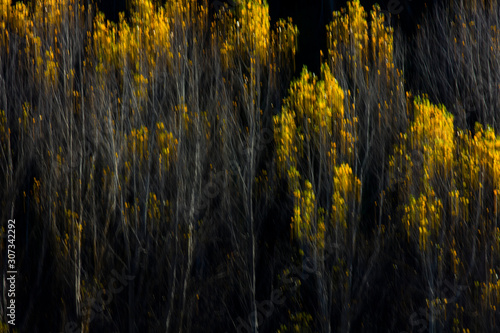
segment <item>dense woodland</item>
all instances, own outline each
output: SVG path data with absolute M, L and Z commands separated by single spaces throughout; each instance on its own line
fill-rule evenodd
M 91 2 L 74 0 L 48 0 L 25 3 L 0 0 L 0 192 L 2 297 L 0 301 L 0 333 L 9 331 L 6 314 L 7 220 L 16 219 L 17 309 L 15 332 L 500 332 L 500 19 L 498 0 L 455 0 L 427 9 L 411 37 L 402 33 L 377 5 L 367 8 L 354 0 L 325 23 L 326 44 L 317 74 L 296 61 L 299 31 L 290 18 L 271 21 L 266 0 L 238 0 L 214 9 L 205 1 L 130 1 L 130 11 L 115 22 L 108 20 Z

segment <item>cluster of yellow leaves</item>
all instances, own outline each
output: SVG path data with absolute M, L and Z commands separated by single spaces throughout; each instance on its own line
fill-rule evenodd
M 189 27 L 193 27 L 193 29 L 198 31 L 202 29 L 207 15 L 207 8 L 203 5 L 198 5 L 196 1 L 191 0 L 177 1 L 169 1 L 162 7 L 156 8 L 152 1 L 144 1 L 134 0 L 132 3 L 132 11 L 130 23 L 126 22 L 122 14 L 120 18 L 119 28 L 117 32 L 118 36 L 118 51 L 122 62 L 120 67 L 130 63 L 136 71 L 141 71 L 149 75 L 154 67 L 161 64 L 170 64 L 174 57 L 173 48 L 173 36 L 176 29 L 181 30 L 186 35 Z M 147 68 L 139 68 L 144 65 Z
M 476 124 L 474 139 L 471 143 L 475 149 L 473 156 L 474 158 L 474 164 L 478 165 L 482 171 L 484 171 L 494 187 L 498 191 L 500 191 L 500 137 L 496 136 L 494 130 L 489 126 L 485 131 L 480 124 Z
M 160 175 L 161 177 L 161 172 L 169 169 L 171 162 L 176 160 L 177 156 L 177 150 L 178 140 L 174 137 L 172 132 L 168 132 L 165 128 L 164 123 L 160 122 L 156 124 L 156 133 L 157 147 L 159 151 L 159 155 Z
M 161 206 L 159 201 L 157 198 L 156 194 L 152 193 L 149 194 L 148 202 L 147 211 L 148 209 L 147 215 L 150 221 L 159 221 L 161 217 L 160 212 L 160 206 Z
M 403 220 L 409 236 L 410 234 L 410 228 L 418 228 L 419 240 L 419 245 L 421 250 L 424 251 L 427 249 L 432 234 L 437 234 L 441 221 L 441 212 L 443 207 L 440 199 L 436 197 L 434 192 L 426 194 L 422 192 L 417 200 L 412 196 L 409 203 L 405 208 L 405 215 Z
M 399 111 L 396 105 L 397 98 L 402 91 L 402 76 L 400 71 L 395 68 L 393 52 L 393 30 L 385 25 L 385 19 L 378 5 L 374 6 L 371 12 L 370 26 L 367 20 L 367 14 L 358 0 L 348 2 L 347 12 L 343 9 L 333 13 L 333 21 L 327 25 L 327 59 L 333 75 L 339 78 L 343 77 L 353 83 L 353 87 L 347 91 L 348 105 L 351 112 L 356 112 L 355 108 L 364 107 L 360 99 L 355 99 L 361 88 L 365 91 L 370 90 L 378 91 L 378 131 L 383 132 L 385 128 L 391 128 L 396 120 Z M 371 71 L 375 75 L 370 75 Z
M 452 267 L 454 274 L 458 274 L 458 270 L 462 263 L 456 249 L 456 243 L 457 242 L 453 241 L 453 245 L 450 250 L 452 265 Z
M 37 204 L 39 204 L 41 201 L 41 196 L 40 198 L 41 192 L 41 182 L 35 178 L 34 179 L 33 187 L 32 191 L 33 197 L 34 197 Z
M 125 21 L 120 25 L 124 27 L 124 33 L 122 38 L 127 38 L 127 35 L 134 39 L 133 44 L 122 49 L 127 52 L 133 63 L 138 68 L 138 61 L 146 62 L 149 68 L 153 68 L 160 61 L 169 61 L 173 58 L 173 54 L 171 50 L 173 25 L 175 20 L 181 21 L 182 26 L 185 27 L 184 17 L 189 14 L 196 8 L 191 0 L 180 1 L 173 3 L 168 0 L 164 7 L 156 8 L 151 1 L 132 0 L 133 10 L 130 27 L 125 28 Z M 147 74 L 151 70 L 145 70 Z
M 289 185 L 289 190 L 291 193 L 295 193 L 299 188 L 300 184 L 300 175 L 296 167 L 292 166 L 288 169 L 287 173 L 287 177 Z
M 117 54 L 116 41 L 116 25 L 106 20 L 103 13 L 98 12 L 94 19 L 94 31 L 93 40 L 92 40 L 97 59 L 96 70 L 106 75 L 111 64 L 116 63 Z
M 426 299 L 427 308 L 432 308 L 436 312 L 435 316 L 440 319 L 442 320 L 446 319 L 447 313 L 447 311 L 448 299 L 443 297 L 437 297 L 433 299 Z M 464 329 L 463 333 L 467 333 Z
M 410 125 L 409 133 L 399 133 L 400 144 L 396 145 L 394 155 L 390 157 L 389 165 L 394 179 L 400 177 L 401 174 L 406 172 L 404 177 L 405 183 L 408 187 L 412 183 L 411 167 L 415 165 L 412 158 L 421 157 L 422 166 L 424 169 L 423 180 L 427 183 L 439 173 L 445 171 L 449 173 L 453 167 L 455 143 L 454 139 L 453 116 L 447 112 L 443 106 L 437 106 L 433 105 L 425 98 L 416 97 L 413 103 L 414 120 Z
M 31 116 L 31 107 L 30 103 L 26 102 L 22 105 L 23 109 L 22 117 L 18 117 L 20 118 L 18 120 L 20 125 L 21 123 L 23 127 L 26 132 L 28 129 L 28 123 Z
M 69 7 L 75 5 L 75 0 L 46 0 L 44 1 L 36 1 L 35 4 L 34 21 L 41 23 L 47 28 L 51 30 L 56 29 L 60 26 L 64 18 L 68 13 Z
M 316 101 L 319 96 L 316 95 L 315 90 L 318 81 L 316 76 L 308 71 L 304 68 L 299 79 L 291 83 L 289 90 L 289 95 L 285 100 L 283 109 L 293 114 L 300 126 L 302 126 L 302 121 L 305 117 L 309 118 L 309 123 L 315 114 Z
M 469 215 L 468 213 L 468 209 L 469 201 L 468 197 L 463 196 L 457 188 L 456 190 L 450 191 L 449 194 L 450 201 L 451 207 L 450 206 L 451 214 L 452 216 L 457 217 L 463 217 L 467 219 Z
M 446 112 L 445 107 L 432 105 L 426 98 L 416 97 L 413 104 L 414 119 L 407 134 L 400 134 L 400 144 L 396 146 L 395 153 L 390 159 L 389 166 L 393 179 L 403 178 L 403 184 L 400 189 L 402 193 L 410 193 L 408 201 L 404 207 L 403 223 L 407 231 L 409 238 L 413 230 L 418 231 L 418 241 L 420 249 L 424 251 L 428 249 L 431 236 L 438 233 L 443 211 L 443 205 L 441 199 L 436 194 L 432 187 L 436 179 L 452 174 L 454 163 L 455 146 L 453 120 L 452 115 Z M 458 192 L 450 192 L 453 211 L 458 211 Z M 410 192 L 413 184 L 420 188 L 420 192 L 415 196 Z M 421 157 L 420 164 L 414 169 L 414 161 L 417 157 Z M 416 177 L 414 170 L 422 173 L 420 178 Z
M 11 0 L 0 0 L 0 19 L 4 20 L 5 19 L 6 19 L 10 10 L 11 6 Z
M 384 26 L 385 17 L 381 13 L 380 8 L 377 4 L 371 14 L 371 21 L 370 25 L 372 58 L 375 63 L 375 66 L 378 70 L 380 76 L 380 70 L 385 69 L 385 75 L 388 79 L 394 70 L 393 53 L 393 29 Z
M 16 34 L 20 36 L 27 36 L 29 39 L 34 37 L 33 30 L 33 22 L 30 18 L 28 9 L 25 4 L 21 2 L 17 2 L 12 8 L 10 4 L 10 1 L 7 1 L 9 4 L 4 2 L 2 5 L 3 8 L 7 8 L 7 15 L 2 15 L 6 23 L 6 20 L 10 25 L 11 33 Z
M 317 243 L 318 249 L 324 248 L 325 236 L 329 222 L 326 218 L 335 226 L 341 226 L 344 231 L 348 226 L 348 212 L 356 202 L 360 202 L 361 182 L 355 175 L 347 162 L 354 156 L 354 144 L 356 143 L 357 117 L 345 112 L 344 103 L 345 99 L 344 92 L 337 82 L 327 64 L 322 64 L 322 80 L 304 69 L 299 79 L 291 83 L 288 96 L 285 100 L 280 114 L 274 117 L 277 158 L 277 166 L 281 176 L 286 175 L 290 191 L 294 198 L 294 211 L 291 223 L 293 234 L 301 240 Z M 301 166 L 306 152 L 326 157 L 328 168 L 333 176 L 332 205 L 326 210 L 322 207 L 316 206 L 313 186 L 309 180 L 305 180 L 302 187 L 298 170 Z M 337 166 L 337 160 L 344 162 Z M 315 158 L 310 155 L 306 158 Z
M 125 225 L 129 224 L 134 221 L 138 222 L 137 221 L 137 214 L 139 214 L 141 209 L 140 210 L 139 199 L 136 197 L 133 203 L 127 202 L 124 203 L 124 208 L 122 211 L 123 216 Z
M 51 86 L 56 87 L 57 83 L 57 77 L 58 71 L 57 67 L 58 65 L 56 61 L 55 62 L 54 54 L 51 48 L 45 52 L 45 70 L 44 74 L 46 79 L 46 82 L 50 83 Z
M 138 157 L 139 161 L 144 161 L 148 160 L 149 156 L 148 143 L 149 133 L 147 127 L 143 126 L 138 129 L 132 129 L 130 136 L 128 138 L 129 151 L 133 154 Z
M 500 304 L 500 281 L 498 273 L 495 269 L 490 269 L 490 275 L 487 279 L 487 281 L 480 284 L 481 290 L 481 298 L 484 305 L 486 306 L 488 310 L 497 311 Z
M 327 25 L 327 42 L 328 54 L 334 65 L 345 60 L 354 66 L 349 68 L 353 70 L 356 68 L 363 69 L 362 65 L 366 65 L 368 60 L 368 26 L 366 18 L 368 16 L 358 0 L 348 2 L 348 11 L 346 14 L 344 8 L 339 12 L 337 11 L 333 13 L 333 21 Z M 345 53 L 343 49 L 347 49 L 348 59 L 343 58 Z
M 135 96 L 137 100 L 145 100 L 147 97 L 148 90 L 147 88 L 148 84 L 148 80 L 144 75 L 140 74 L 134 74 L 134 81 L 135 85 L 134 96 Z
M 172 21 L 174 26 L 180 28 L 183 34 L 186 35 L 189 31 L 189 27 L 196 31 L 203 31 L 207 28 L 208 18 L 208 7 L 206 1 L 188 0 L 178 1 L 168 0 L 165 5 L 165 9 Z
M 295 333 L 306 332 L 310 332 L 313 320 L 312 315 L 306 312 L 299 312 L 293 313 L 289 311 L 289 319 L 290 323 L 289 326 L 282 324 L 276 333 L 284 333 L 291 332 Z
M 327 25 L 327 41 L 328 55 L 334 66 L 346 60 L 351 70 L 358 70 L 369 71 L 369 63 L 370 57 L 375 68 L 380 71 L 386 69 L 385 74 L 390 76 L 394 69 L 393 56 L 393 29 L 385 26 L 385 18 L 381 11 L 380 6 L 375 5 L 370 14 L 371 17 L 370 28 L 368 27 L 367 14 L 358 0 L 348 1 L 348 9 L 346 14 L 345 9 L 333 13 L 334 17 L 332 22 Z
M 315 218 L 316 211 L 315 206 L 315 196 L 314 191 L 310 182 L 306 180 L 304 184 L 305 188 L 302 192 L 299 188 L 294 191 L 294 214 L 292 218 L 293 234 L 300 239 L 303 237 L 309 237 L 312 241 L 312 226 L 314 222 Z
M 493 217 L 496 219 L 498 215 L 500 186 L 500 138 L 496 136 L 492 128 L 488 127 L 485 131 L 480 124 L 476 124 L 474 136 L 468 131 L 458 131 L 457 144 L 459 148 L 458 166 L 457 172 L 461 179 L 460 184 L 462 185 L 463 199 L 471 202 L 478 201 L 479 207 L 483 207 L 483 201 L 487 200 L 491 203 L 489 207 L 485 207 L 487 212 L 493 213 Z M 465 217 L 468 218 L 468 210 L 464 210 Z
M 296 126 L 293 114 L 285 109 L 283 109 L 281 113 L 273 118 L 275 126 L 274 137 L 277 144 L 277 148 L 278 169 L 282 175 L 292 166 L 295 166 L 297 162 L 297 145 L 295 144 L 296 130 Z
M 410 130 L 410 146 L 412 150 L 417 150 L 423 152 L 424 162 L 424 175 L 425 179 L 430 179 L 435 177 L 437 166 L 444 168 L 444 173 L 450 173 L 453 166 L 455 148 L 454 141 L 454 135 L 453 116 L 445 110 L 444 106 L 437 106 L 432 104 L 425 98 L 416 97 L 414 104 L 414 120 L 411 125 Z
M 174 55 L 172 51 L 173 31 L 173 24 L 178 21 L 185 26 L 185 21 L 175 15 L 186 15 L 186 11 L 196 10 L 197 6 L 193 6 L 192 1 L 183 1 L 173 4 L 169 2 L 163 7 L 156 8 L 152 1 L 143 1 L 133 0 L 132 5 L 132 11 L 130 21 L 126 21 L 122 12 L 120 16 L 118 26 L 106 20 L 102 14 L 98 13 L 94 20 L 94 33 L 92 39 L 97 62 L 97 71 L 107 73 L 109 69 L 119 69 L 123 76 L 123 70 L 128 67 L 132 69 L 134 75 L 135 89 L 134 93 L 138 99 L 144 98 L 147 93 L 146 87 L 158 66 L 163 70 L 170 69 Z
M 237 23 L 238 27 L 237 34 L 237 40 L 248 45 L 256 54 L 260 60 L 264 63 L 267 61 L 270 37 L 270 31 L 269 8 L 266 2 L 261 0 L 243 0 L 238 3 L 238 9 L 239 13 Z
M 500 50 L 500 29 L 495 25 L 490 27 L 491 29 L 491 45 L 490 51 L 494 54 L 498 54 L 498 53 Z
M 121 13 L 118 26 L 104 19 L 103 14 L 97 14 L 94 21 L 94 33 L 92 38 L 97 61 L 96 65 L 98 72 L 107 72 L 109 68 L 120 69 L 123 76 L 124 68 L 130 67 L 134 73 L 135 91 L 136 97 L 141 99 L 146 96 L 148 83 L 159 69 L 170 71 L 174 67 L 180 70 L 179 61 L 184 61 L 181 47 L 186 48 L 189 43 L 202 43 L 201 34 L 206 24 L 208 12 L 206 5 L 201 5 L 196 1 L 191 0 L 177 1 L 167 1 L 165 5 L 158 7 L 154 5 L 153 1 L 143 1 L 135 0 L 131 2 L 132 10 L 130 21 L 125 20 L 125 16 Z M 182 42 L 182 45 L 173 45 L 174 41 Z
M 223 13 L 222 21 L 227 35 L 226 39 L 222 42 L 221 51 L 227 65 L 238 54 L 244 54 L 248 53 L 252 58 L 259 58 L 258 62 L 262 64 L 267 63 L 269 53 L 271 36 L 270 33 L 270 25 L 269 8 L 267 2 L 262 0 L 237 0 L 235 4 L 236 8 L 236 15 L 229 11 Z
M 275 132 L 275 138 L 277 153 L 277 166 L 281 176 L 286 175 L 290 191 L 294 198 L 294 212 L 291 226 L 296 237 L 317 243 L 319 249 L 324 248 L 325 236 L 328 224 L 325 218 L 331 219 L 333 224 L 347 228 L 348 210 L 352 208 L 354 203 L 360 201 L 361 182 L 354 174 L 347 161 L 354 156 L 354 145 L 356 141 L 356 129 L 357 118 L 345 113 L 344 104 L 344 92 L 338 84 L 327 64 L 322 65 L 322 80 L 304 69 L 299 79 L 291 83 L 288 96 L 284 101 L 281 114 L 274 116 Z M 309 180 L 304 180 L 304 189 L 300 184 L 300 176 L 298 169 L 302 164 L 305 151 L 325 156 L 333 177 L 332 206 L 328 208 L 328 214 L 323 207 L 315 207 L 314 189 Z M 345 162 L 337 167 L 337 159 Z
M 186 131 L 189 129 L 189 124 L 192 123 L 192 119 L 189 115 L 187 104 L 183 103 L 179 105 L 176 105 L 174 108 L 175 114 L 178 116 L 175 118 L 179 119 L 179 120 Z
M 272 31 L 271 36 L 271 41 L 273 48 L 273 54 L 274 58 L 278 58 L 274 62 L 279 64 L 284 63 L 293 63 L 295 69 L 295 58 L 297 41 L 298 31 L 297 27 L 293 24 L 291 18 L 287 20 L 281 19 L 276 23 L 276 28 Z M 273 70 L 276 71 L 277 66 L 273 66 Z
M 412 108 L 414 119 L 410 125 L 408 133 L 400 134 L 400 142 L 395 148 L 394 154 L 390 159 L 389 164 L 392 180 L 399 183 L 400 199 L 405 200 L 403 222 L 409 236 L 418 230 L 420 248 L 424 251 L 428 249 L 431 237 L 439 234 L 439 227 L 445 212 L 444 204 L 446 201 L 446 214 L 454 219 L 469 220 L 471 210 L 476 211 L 487 229 L 490 222 L 498 216 L 500 180 L 500 140 L 489 126 L 485 131 L 480 124 L 476 124 L 474 136 L 469 131 L 455 130 L 452 115 L 447 112 L 443 106 L 432 105 L 426 98 L 415 98 Z M 434 189 L 447 187 L 437 195 Z M 455 254 L 454 265 L 461 259 Z M 483 206 L 483 201 L 488 204 Z
M 34 77 L 36 84 L 41 88 L 51 89 L 58 88 L 58 82 L 63 75 L 70 77 L 68 73 L 61 73 L 60 64 L 68 60 L 62 58 L 69 56 L 71 46 L 68 42 L 68 34 L 72 34 L 84 24 L 85 7 L 78 4 L 78 0 L 47 0 L 45 1 L 33 1 L 32 11 L 22 2 L 18 2 L 14 5 L 9 1 L 1 1 L 0 6 L 0 46 L 9 53 L 11 44 L 10 39 L 14 38 L 25 46 L 21 48 L 16 48 L 19 58 L 24 61 L 23 68 Z M 68 95 L 71 90 L 65 91 Z M 69 89 L 70 85 L 64 85 Z
M 27 6 L 18 1 L 13 7 L 10 0 L 2 0 L 0 3 L 0 47 L 5 49 L 8 54 L 10 47 L 10 39 L 13 34 L 20 36 L 25 39 L 28 44 L 27 48 L 31 41 L 36 37 L 33 31 L 33 22 L 30 18 Z
M 347 216 L 350 202 L 360 201 L 361 182 L 353 173 L 351 168 L 348 164 L 344 163 L 337 167 L 335 167 L 334 184 L 334 192 L 332 198 L 332 220 L 334 224 L 340 226 L 345 229 L 347 228 Z
M 277 144 L 278 168 L 282 174 L 292 165 L 296 165 L 298 154 L 302 154 L 305 145 L 311 142 L 319 143 L 328 140 L 338 140 L 342 151 L 353 151 L 354 136 L 351 132 L 353 128 L 353 122 L 344 116 L 344 93 L 333 77 L 326 63 L 322 68 L 323 80 L 319 80 L 304 68 L 299 79 L 291 83 L 288 97 L 285 99 L 281 114 L 274 117 L 275 131 L 275 140 Z
M 322 250 L 326 249 L 325 248 L 325 243 L 326 227 L 325 223 L 326 215 L 325 209 L 321 207 L 319 207 L 317 211 L 317 226 L 316 235 L 315 235 L 317 247 Z
M 236 59 L 250 60 L 251 80 L 253 80 L 254 68 L 257 64 L 268 66 L 270 70 L 276 71 L 279 64 L 293 60 L 296 51 L 298 28 L 292 24 L 291 19 L 285 20 L 280 19 L 276 24 L 275 30 L 271 31 L 270 24 L 269 8 L 266 0 L 237 0 L 235 4 L 236 9 L 230 10 L 225 5 L 218 14 L 219 20 L 218 24 L 212 23 L 212 39 L 218 39 L 223 62 L 226 68 L 234 67 Z
M 73 221 L 79 221 L 79 217 L 78 213 L 73 211 L 69 209 L 66 209 L 65 214 L 66 212 L 66 220 L 68 224 L 70 227 L 74 225 Z M 80 231 L 82 227 L 82 226 L 80 223 L 76 222 L 77 223 L 77 227 Z

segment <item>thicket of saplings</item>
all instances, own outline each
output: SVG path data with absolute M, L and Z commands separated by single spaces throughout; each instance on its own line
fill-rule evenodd
M 500 328 L 500 232 L 499 228 L 500 154 L 500 10 L 497 1 L 455 1 L 428 11 L 411 40 L 389 26 L 379 6 L 364 9 L 357 0 L 348 3 L 326 27 L 328 48 L 322 56 L 321 72 L 316 75 L 304 68 L 298 77 L 292 77 L 298 33 L 290 19 L 271 26 L 266 0 L 238 0 L 212 14 L 204 1 L 132 1 L 130 14 L 116 23 L 109 22 L 91 3 L 75 0 L 34 1 L 26 5 L 0 0 L 0 182 L 2 234 L 5 238 L 8 219 L 16 219 L 17 325 L 18 332 L 258 332 L 493 332 Z M 1 298 L 2 331 L 8 330 L 5 297 Z M 1 244 L 2 263 L 7 256 L 6 241 Z

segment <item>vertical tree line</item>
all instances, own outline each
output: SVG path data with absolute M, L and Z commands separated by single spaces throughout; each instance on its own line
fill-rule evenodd
M 500 144 L 498 121 L 500 83 L 499 30 L 500 8 L 497 1 L 456 1 L 433 9 L 417 28 L 415 43 L 407 40 L 391 26 L 378 4 L 367 10 L 353 0 L 326 25 L 326 52 L 320 54 L 319 76 L 304 67 L 295 78 L 298 29 L 289 18 L 271 23 L 266 0 L 243 0 L 211 10 L 206 1 L 131 1 L 128 15 L 121 13 L 117 22 L 110 21 L 91 3 L 75 0 L 45 0 L 26 5 L 5 0 L 0 2 L 0 211 L 2 220 L 17 219 L 18 332 L 135 332 L 141 330 L 175 332 L 224 331 L 251 332 L 418 331 L 441 332 L 496 331 L 500 324 L 500 234 L 498 213 L 500 184 Z M 5 299 L 0 300 L 1 331 L 8 330 Z M 1 243 L 2 264 L 7 257 L 5 241 Z M 5 239 L 7 223 L 2 221 L 1 235 Z

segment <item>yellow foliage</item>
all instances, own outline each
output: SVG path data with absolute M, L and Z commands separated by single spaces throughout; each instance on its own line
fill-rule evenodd
M 70 3 L 74 5 L 76 1 L 72 0 L 47 0 L 43 1 L 36 1 L 35 3 L 34 22 L 40 22 L 51 31 L 53 31 L 59 27 L 60 27 L 63 18 L 67 13 Z
M 437 106 L 430 103 L 427 99 L 417 97 L 414 103 L 414 120 L 410 127 L 410 146 L 412 150 L 416 150 L 423 151 L 426 171 L 425 176 L 428 180 L 437 173 L 436 167 L 440 166 L 446 173 L 450 173 L 453 165 L 455 147 L 454 142 L 454 137 L 453 116 L 445 110 L 444 106 Z
M 339 12 L 333 12 L 333 21 L 327 25 L 327 59 L 334 76 L 343 77 L 354 84 L 347 96 L 349 108 L 345 111 L 355 112 L 358 107 L 363 107 L 362 98 L 355 99 L 360 89 L 364 89 L 379 91 L 378 114 L 378 130 L 383 132 L 383 128 L 390 128 L 398 115 L 395 103 L 402 90 L 401 73 L 394 67 L 393 46 L 393 29 L 385 26 L 385 19 L 378 5 L 374 6 L 371 12 L 371 20 L 368 26 L 367 14 L 358 0 L 348 2 L 347 12 L 343 9 Z M 379 75 L 368 75 L 372 72 Z
M 28 9 L 24 3 L 20 2 L 16 2 L 13 8 L 11 8 L 10 20 L 12 32 L 13 32 L 21 36 L 25 36 L 27 35 L 32 36 L 32 27 L 33 23 L 31 22 L 29 13 Z
M 149 68 L 153 67 L 160 61 L 160 57 L 168 54 L 170 59 L 172 57 L 171 46 L 171 37 L 172 27 L 170 21 L 181 20 L 183 19 L 178 17 L 184 15 L 191 7 L 193 1 L 182 1 L 178 2 L 174 5 L 170 2 L 165 3 L 165 8 L 155 8 L 152 1 L 144 1 L 134 0 L 132 3 L 134 9 L 131 16 L 131 21 L 129 33 L 132 32 L 134 40 L 130 48 L 130 55 L 135 61 L 139 61 L 140 56 L 146 62 Z M 145 73 L 149 73 L 149 69 L 145 69 Z
M 484 207 L 482 202 L 489 202 L 485 209 L 490 210 L 496 218 L 498 215 L 500 180 L 500 138 L 496 136 L 492 128 L 488 127 L 485 131 L 480 124 L 476 124 L 474 137 L 469 131 L 458 131 L 458 138 L 459 154 L 458 159 L 457 174 L 461 179 L 460 183 L 463 189 L 463 197 L 459 200 L 466 201 L 463 205 L 465 210 L 468 203 L 478 201 L 476 209 Z M 465 218 L 469 217 L 467 208 L 462 214 Z
M 477 162 L 482 170 L 486 171 L 488 177 L 497 191 L 500 190 L 500 137 L 496 136 L 494 131 L 490 126 L 484 131 L 481 125 L 477 124 L 474 139 L 472 142 L 475 151 L 473 156 L 477 159 Z
M 335 167 L 334 184 L 334 192 L 332 198 L 332 220 L 335 225 L 339 225 L 345 229 L 348 227 L 347 222 L 348 218 L 347 214 L 351 203 L 360 201 L 361 182 L 353 173 L 351 168 L 348 164 L 344 163 L 337 167 Z
M 328 55 L 335 66 L 343 60 L 349 60 L 351 70 L 364 68 L 368 60 L 368 26 L 366 18 L 368 16 L 358 0 L 348 2 L 348 10 L 347 14 L 343 8 L 341 12 L 337 11 L 333 13 L 333 21 L 327 25 L 327 43 Z M 344 53 L 349 55 L 348 59 L 344 59 Z
M 296 26 L 292 24 L 292 20 L 290 18 L 287 20 L 280 19 L 276 24 L 276 28 L 271 33 L 273 51 L 273 55 L 278 58 L 274 61 L 279 64 L 284 63 L 288 63 L 293 62 L 293 66 L 295 69 L 295 58 L 297 43 L 298 30 Z M 272 68 L 276 71 L 276 65 Z
M 225 61 L 226 65 L 238 54 L 248 54 L 250 57 L 257 58 L 259 63 L 266 64 L 269 56 L 270 43 L 271 42 L 269 8 L 267 2 L 262 0 L 236 0 L 236 6 L 235 15 L 231 12 L 225 12 L 222 19 L 223 25 L 227 35 L 221 46 L 221 52 Z
M 179 117 L 176 117 L 181 123 L 184 130 L 188 131 L 189 127 L 189 126 L 192 122 L 192 120 L 189 114 L 187 106 L 185 103 L 181 103 L 183 104 L 177 105 L 174 108 L 175 114 Z
M 173 133 L 166 130 L 164 123 L 160 122 L 156 124 L 156 138 L 158 151 L 160 170 L 160 176 L 162 171 L 168 171 L 171 163 L 176 160 L 177 156 L 177 148 L 178 140 L 174 138 Z
M 419 238 L 419 245 L 421 250 L 424 251 L 428 248 L 430 240 L 432 234 L 436 235 L 439 231 L 439 227 L 441 222 L 442 211 L 443 207 L 440 199 L 436 197 L 434 191 L 426 195 L 422 193 L 417 200 L 412 196 L 409 203 L 404 209 L 405 213 L 403 220 L 409 236 L 412 229 L 418 230 Z
M 485 282 L 481 283 L 481 298 L 483 303 L 489 310 L 498 311 L 498 307 L 500 306 L 500 280 L 498 276 L 498 272 L 494 269 L 490 269 L 490 273 Z
M 277 159 L 278 169 L 281 173 L 283 175 L 290 165 L 294 165 L 298 162 L 296 156 L 297 150 L 295 142 L 296 131 L 296 127 L 294 119 L 294 114 L 288 108 L 283 108 L 281 114 L 274 117 L 275 130 L 274 133 L 275 141 L 277 144 Z
M 394 153 L 389 162 L 390 171 L 393 179 L 403 180 L 402 184 L 399 189 L 403 200 L 408 200 L 404 205 L 404 215 L 402 221 L 409 237 L 415 233 L 418 234 L 418 240 L 419 246 L 422 251 L 428 250 L 433 236 L 437 237 L 443 214 L 443 201 L 451 202 L 449 208 L 452 216 L 456 216 L 468 210 L 464 207 L 465 199 L 460 195 L 460 191 L 452 189 L 447 193 L 448 197 L 440 198 L 433 189 L 434 184 L 440 184 L 445 179 L 452 179 L 454 174 L 456 147 L 455 134 L 452 115 L 446 112 L 444 106 L 437 106 L 432 104 L 425 98 L 416 97 L 413 104 L 414 118 L 410 125 L 408 133 L 400 134 L 400 143 L 396 145 Z M 418 193 L 412 194 L 414 188 L 420 189 Z M 422 177 L 417 177 L 419 172 Z
M 57 70 L 58 65 L 56 61 L 55 62 L 54 54 L 52 50 L 52 48 L 51 48 L 45 52 L 45 65 L 46 63 L 44 75 L 46 79 L 50 86 L 54 87 L 54 89 L 57 85 L 57 80 L 58 68 Z
M 134 74 L 134 78 L 135 88 L 134 93 L 135 97 L 139 100 L 144 100 L 147 96 L 147 91 L 148 79 L 141 74 Z
M 378 70 L 386 69 L 385 72 L 386 77 L 390 77 L 390 76 L 394 69 L 393 56 L 393 32 L 392 28 L 386 28 L 384 25 L 385 17 L 381 13 L 379 5 L 375 5 L 373 10 L 371 12 L 371 21 L 370 25 L 372 58 L 375 63 Z
M 33 195 L 37 203 L 40 204 L 40 197 L 41 185 L 40 181 L 35 178 L 34 177 L 33 191 Z
M 116 65 L 117 50 L 116 39 L 116 29 L 115 25 L 104 18 L 104 14 L 98 12 L 94 19 L 94 31 L 93 40 L 94 50 L 96 53 L 98 63 L 97 66 L 97 71 L 106 74 L 108 69 L 111 65 Z
M 149 193 L 148 203 L 147 210 L 147 215 L 149 220 L 158 222 L 159 221 L 161 217 L 160 210 L 160 203 L 158 199 L 157 198 L 156 194 L 152 193 Z
M 392 179 L 398 180 L 400 199 L 405 200 L 403 222 L 409 237 L 415 232 L 418 236 L 418 242 L 422 251 L 426 251 L 433 237 L 438 237 L 441 220 L 444 215 L 443 202 L 447 202 L 446 214 L 456 221 L 469 221 L 471 211 L 476 211 L 483 223 L 489 223 L 490 216 L 498 217 L 498 190 L 500 186 L 500 141 L 490 127 L 485 130 L 477 123 L 474 136 L 469 131 L 455 130 L 453 124 L 453 117 L 441 106 L 432 105 L 426 98 L 416 98 L 413 104 L 414 117 L 407 134 L 400 134 L 400 142 L 395 148 L 394 155 L 390 158 L 389 165 Z M 455 252 L 454 259 L 455 270 L 460 259 Z M 436 194 L 435 189 L 440 189 L 440 194 Z M 483 207 L 483 202 L 489 203 Z M 446 189 L 442 191 L 444 184 Z
M 305 188 L 302 192 L 297 188 L 294 193 L 294 215 L 292 218 L 292 223 L 295 236 L 299 239 L 306 238 L 312 239 L 312 227 L 315 223 L 316 216 L 315 201 L 315 196 L 314 191 L 310 182 L 306 180 L 304 184 Z
M 11 0 L 0 0 L 0 20 L 6 20 L 11 9 Z
M 346 152 L 346 147 L 351 148 L 354 143 L 354 136 L 350 133 L 353 129 L 352 121 L 344 117 L 344 93 L 332 75 L 327 65 L 322 65 L 323 80 L 319 80 L 304 68 L 299 79 L 291 83 L 288 95 L 284 102 L 281 114 L 274 117 L 275 129 L 275 140 L 277 145 L 278 169 L 283 173 L 291 165 L 296 165 L 298 154 L 302 154 L 306 145 L 312 142 L 325 142 L 329 140 L 340 141 L 341 148 Z
M 147 160 L 149 159 L 148 141 L 149 135 L 147 127 L 143 126 L 138 129 L 132 129 L 131 133 L 128 139 L 129 150 L 132 154 L 138 158 L 140 162 Z

